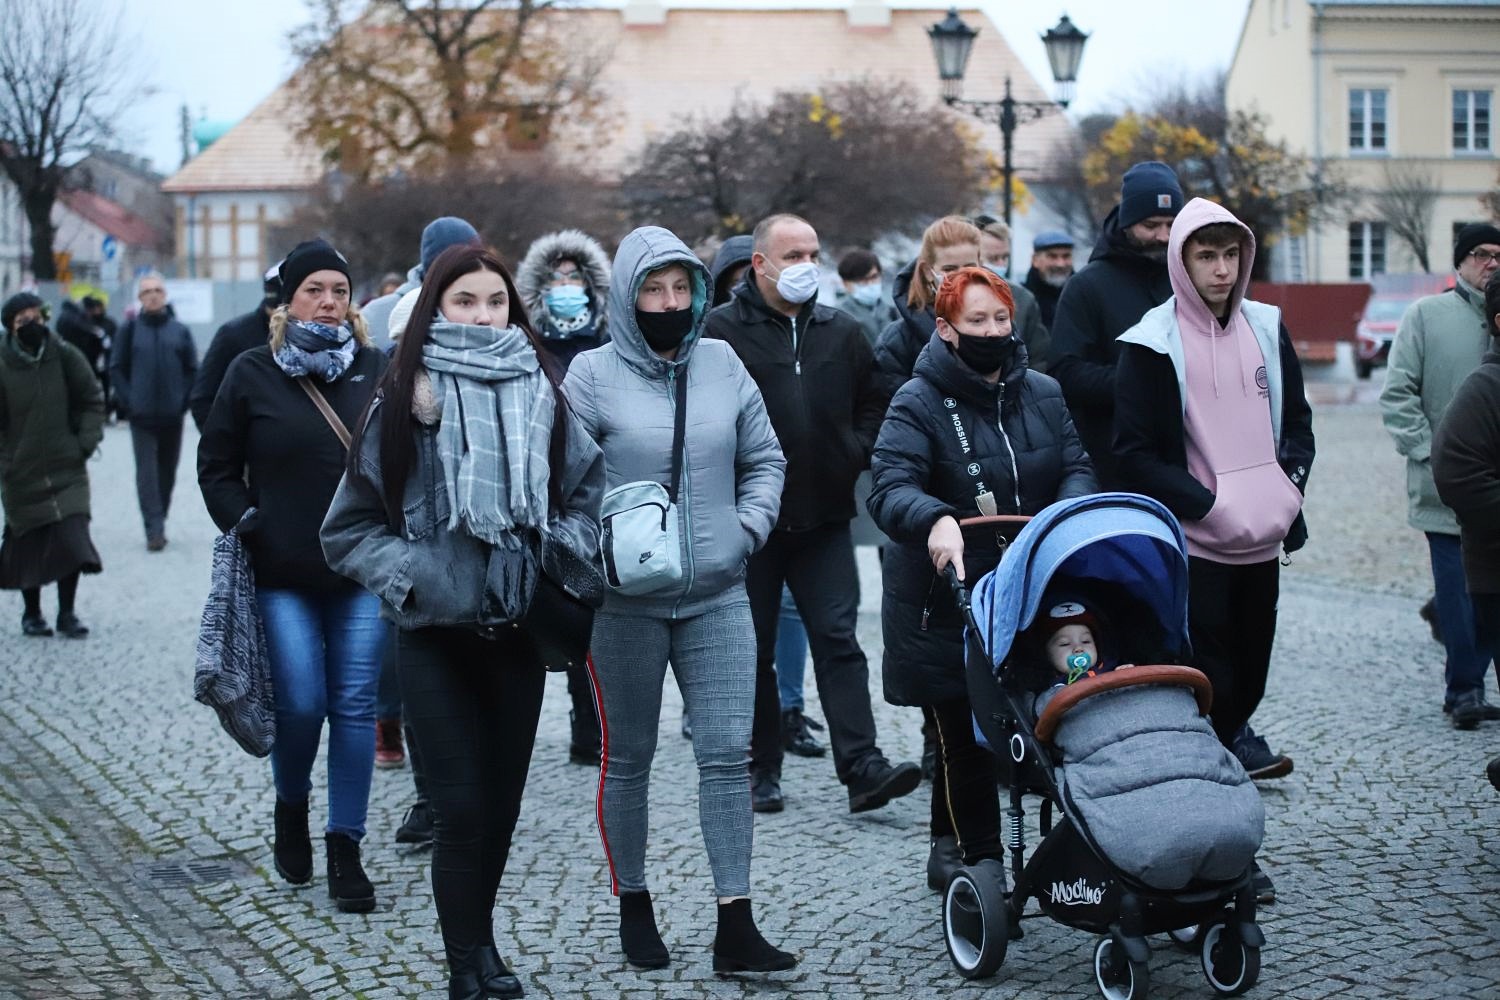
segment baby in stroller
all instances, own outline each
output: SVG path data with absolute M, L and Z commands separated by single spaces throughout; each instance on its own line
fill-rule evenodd
M 1120 869 L 1155 890 L 1176 891 L 1196 880 L 1220 881 L 1236 877 L 1251 863 L 1263 837 L 1264 813 L 1259 794 L 1238 760 L 1222 746 L 1208 720 L 1201 715 L 1193 692 L 1184 687 L 1152 684 L 1102 691 L 1076 703 L 1059 721 L 1053 737 L 1053 763 L 1059 789 L 1100 850 Z M 1134 665 L 1118 663 L 1107 647 L 1106 615 L 1067 591 L 1048 591 L 1033 625 L 1016 644 L 1017 682 L 1032 689 L 1032 718 L 1036 720 L 1067 685 Z

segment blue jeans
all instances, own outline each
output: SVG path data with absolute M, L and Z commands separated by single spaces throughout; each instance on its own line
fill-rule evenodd
M 1436 612 L 1446 651 L 1445 677 L 1446 683 L 1444 705 L 1451 704 L 1457 696 L 1471 692 L 1484 692 L 1486 674 L 1492 659 L 1491 653 L 1476 640 L 1474 609 L 1468 593 L 1461 558 L 1460 540 L 1457 536 L 1428 532 L 1427 537 L 1436 594 Z
M 775 665 L 781 711 L 804 708 L 803 689 L 808 650 L 807 633 L 789 588 L 784 587 L 775 650 Z
M 324 720 L 329 721 L 327 833 L 341 833 L 359 840 L 364 834 L 373 767 L 375 706 L 380 663 L 391 629 L 378 617 L 380 599 L 354 586 L 334 591 L 257 588 L 258 601 L 265 624 L 276 707 L 277 735 L 270 755 L 274 787 L 279 799 L 293 804 L 307 801 Z

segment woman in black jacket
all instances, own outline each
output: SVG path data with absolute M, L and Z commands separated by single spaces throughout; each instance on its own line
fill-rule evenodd
M 371 399 L 386 357 L 373 348 L 364 322 L 351 302 L 348 261 L 325 241 L 300 243 L 280 265 L 283 303 L 271 317 L 269 345 L 245 352 L 231 363 L 203 428 L 198 453 L 198 478 L 208 511 L 222 532 L 239 526 L 251 558 L 267 640 L 275 698 L 277 731 L 270 758 L 276 794 L 274 859 L 277 871 L 291 884 L 304 884 L 312 877 L 312 850 L 308 830 L 308 798 L 324 720 L 328 721 L 328 820 L 325 830 L 329 892 L 341 911 L 366 912 L 374 908 L 374 891 L 361 866 L 359 843 L 364 831 L 373 766 L 376 682 L 389 627 L 379 620 L 379 600 L 329 568 L 319 544 L 319 530 L 345 467 L 345 445 L 308 392 L 319 393 L 347 429 Z
M 989 752 L 975 743 L 963 666 L 962 618 L 940 573 L 951 561 L 960 578 L 971 584 L 999 562 L 999 547 L 966 550 L 958 520 L 983 515 L 1036 513 L 1053 502 L 1097 491 L 1097 484 L 1055 380 L 1029 369 L 1025 347 L 1012 337 L 1013 298 L 1006 282 L 986 269 L 967 266 L 946 277 L 935 299 L 936 331 L 916 361 L 913 376 L 893 398 L 872 459 L 874 486 L 868 502 L 872 517 L 894 542 L 884 552 L 882 613 L 885 697 L 891 704 L 920 706 L 928 724 L 938 731 L 940 748 L 933 785 L 928 885 L 941 889 L 957 864 L 1003 858 L 994 770 Z

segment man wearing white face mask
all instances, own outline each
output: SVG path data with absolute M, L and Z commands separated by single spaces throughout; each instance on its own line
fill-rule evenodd
M 858 601 L 858 578 L 850 532 L 856 478 L 868 465 L 885 404 L 875 379 L 872 350 L 856 320 L 843 311 L 817 304 L 820 246 L 814 227 L 795 215 L 769 216 L 755 228 L 751 269 L 731 300 L 710 313 L 705 334 L 729 341 L 758 385 L 787 462 L 779 519 L 767 543 L 749 560 L 746 583 L 757 634 L 756 706 L 751 745 L 752 808 L 759 812 L 779 811 L 785 806 L 780 786 L 782 754 L 780 705 L 773 662 L 782 586 L 789 587 L 806 627 L 837 774 L 848 788 L 850 812 L 872 810 L 917 788 L 921 771 L 915 763 L 891 764 L 878 749 L 870 698 L 867 660 L 855 636 Z

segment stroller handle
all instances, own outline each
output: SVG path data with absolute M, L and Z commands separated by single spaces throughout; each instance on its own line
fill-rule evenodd
M 955 602 L 959 610 L 967 616 L 971 612 L 970 597 L 967 586 L 959 579 L 955 565 L 951 562 L 944 566 L 943 575 L 953 592 Z
M 1118 669 L 1079 681 L 1066 687 L 1050 701 L 1038 719 L 1034 728 L 1035 737 L 1042 743 L 1050 743 L 1063 716 L 1081 701 L 1095 694 L 1124 687 L 1148 684 L 1168 684 L 1188 687 L 1194 693 L 1201 715 L 1208 715 L 1212 702 L 1212 687 L 1207 677 L 1195 668 L 1176 665 L 1138 665 L 1123 669 Z

